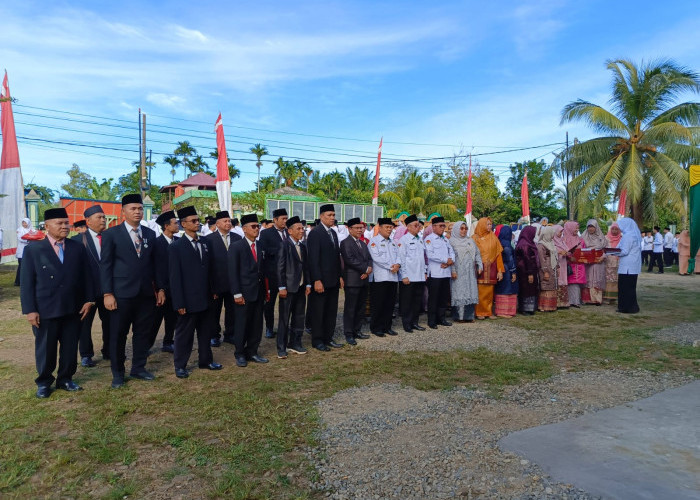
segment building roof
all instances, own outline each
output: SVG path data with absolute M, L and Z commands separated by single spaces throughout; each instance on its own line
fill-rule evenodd
M 290 197 L 295 198 L 314 199 L 318 200 L 322 199 L 310 193 L 289 187 L 285 186 L 274 190 L 269 193 L 268 196 L 273 198 L 278 197 Z
M 191 176 L 178 184 L 181 186 L 200 186 L 216 188 L 216 179 L 210 175 L 203 172 L 201 172 Z

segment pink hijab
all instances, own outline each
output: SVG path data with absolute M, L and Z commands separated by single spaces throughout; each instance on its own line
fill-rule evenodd
M 579 226 L 578 222 L 574 221 L 567 221 L 564 225 L 564 232 L 562 236 L 563 241 L 567 248 L 567 251 L 571 250 L 574 246 L 581 243 L 581 239 L 578 235 Z
M 617 248 L 622 237 L 622 233 L 617 222 L 613 222 L 610 226 L 606 235 L 610 245 L 613 248 Z M 617 236 L 613 235 L 611 231 L 614 226 L 619 230 Z
M 559 250 L 563 251 L 568 252 L 570 247 L 567 247 L 566 242 L 565 244 L 563 232 L 564 230 L 563 226 L 557 224 L 553 226 L 554 231 L 554 235 L 553 239 L 555 247 Z M 556 234 L 562 231 L 562 234 L 558 235 Z

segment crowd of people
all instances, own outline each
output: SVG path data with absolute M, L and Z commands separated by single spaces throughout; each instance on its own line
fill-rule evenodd
M 189 362 L 196 333 L 199 369 L 221 370 L 212 353 L 225 342 L 233 345 L 237 367 L 270 361 L 258 353 L 263 336 L 275 340 L 278 359 L 307 353 L 302 334 L 311 333 L 311 347 L 323 353 L 345 346 L 335 338 L 340 290 L 344 289 L 342 328 L 346 344 L 355 345 L 362 339 L 398 335 L 392 320 L 397 316 L 405 333 L 452 326 L 452 321 L 463 322 L 545 313 L 586 304 L 615 304 L 619 313 L 638 313 L 636 286 L 646 242 L 633 219 L 623 217 L 604 234 L 595 218 L 588 221 L 581 235 L 576 220 L 553 225 L 542 222 L 517 229 L 482 217 L 471 229 L 465 221 L 450 223 L 438 215 L 426 223 L 413 214 L 396 221 L 384 217 L 369 226 L 357 217 L 338 225 L 333 204 L 321 205 L 317 221 L 307 223 L 281 209 L 274 210 L 272 220 L 259 222 L 256 214 L 243 215 L 239 221 L 223 210 L 203 222 L 193 205 L 158 215 L 155 229 L 144 223 L 142 197 L 133 193 L 122 198 L 123 223 L 106 229 L 106 217 L 99 204 L 86 209 L 84 227 L 71 239 L 67 211 L 61 207 L 45 211 L 46 238 L 30 242 L 23 250 L 20 278 L 22 309 L 34 331 L 38 398 L 49 397 L 54 380 L 57 388 L 75 392 L 82 388 L 73 381 L 78 362 L 87 369 L 96 365 L 92 333 L 93 320 L 98 313 L 102 332 L 101 356 L 111 364 L 112 388 L 124 387 L 127 336 L 132 333 L 131 379 L 154 380 L 146 365 L 163 325 L 162 351 L 172 353 L 175 376 L 184 379 L 190 376 Z M 419 322 L 420 312 L 428 312 L 425 327 Z M 369 310 L 369 332 L 362 331 Z

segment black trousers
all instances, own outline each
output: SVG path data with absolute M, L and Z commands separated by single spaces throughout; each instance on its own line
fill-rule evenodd
M 126 357 L 125 350 L 127 337 L 131 328 L 132 332 L 132 360 L 131 373 L 137 373 L 145 369 L 155 309 L 155 299 L 152 295 L 129 298 L 116 298 L 117 304 L 117 309 L 110 312 L 110 352 L 111 368 L 113 377 L 123 377 L 125 373 L 125 361 Z
M 21 267 L 21 263 L 22 259 L 21 258 L 17 258 L 18 265 L 15 278 L 14 285 L 15 286 L 20 286 L 20 279 Z
M 399 307 L 402 320 L 402 324 L 404 328 L 409 328 L 413 325 L 417 324 L 420 311 L 422 307 L 423 292 L 425 287 L 425 282 L 422 281 L 418 282 L 411 282 L 407 285 L 399 282 Z
M 213 327 L 211 338 L 219 339 L 221 330 L 220 322 L 222 307 L 225 307 L 224 326 L 223 335 L 224 339 L 232 339 L 234 334 L 235 312 L 235 304 L 233 296 L 230 292 L 226 292 L 217 294 L 217 298 L 213 300 L 212 304 L 210 308 L 211 314 L 211 319 Z
M 368 292 L 368 285 L 353 287 L 345 286 L 344 291 L 345 296 L 344 301 L 343 326 L 345 337 L 349 339 L 354 338 L 356 334 L 360 333 L 363 320 L 365 315 L 366 307 L 366 303 Z
M 244 305 L 235 305 L 235 316 L 233 341 L 234 343 L 236 356 L 244 356 L 247 358 L 257 355 L 262 336 L 264 290 L 261 284 L 259 294 L 257 299 L 252 301 L 246 300 Z
M 213 357 L 210 343 L 212 326 L 211 323 L 211 311 L 208 309 L 203 311 L 191 313 L 187 313 L 183 315 L 178 314 L 174 337 L 174 365 L 176 369 L 185 369 L 189 360 L 192 350 L 195 331 L 196 329 L 198 344 L 198 357 L 200 366 L 209 364 L 213 361 Z
M 648 250 L 643 250 L 642 253 L 642 264 L 645 265 L 649 265 L 651 257 L 652 251 Z
M 392 281 L 385 281 L 383 282 L 374 282 L 370 283 L 370 331 L 374 333 L 379 332 L 386 332 L 391 329 L 394 305 L 396 301 L 397 287 L 397 283 Z
M 264 308 L 265 326 L 267 330 L 274 331 L 274 318 L 275 306 L 278 294 L 278 287 L 277 283 L 272 281 L 273 280 L 268 280 L 269 285 L 270 289 L 270 296 L 269 301 L 265 301 Z
M 101 351 L 102 355 L 105 359 L 109 359 L 110 355 L 110 319 L 109 312 L 104 305 L 104 301 L 102 297 L 96 298 L 96 306 L 91 308 L 88 314 L 81 322 L 80 328 L 79 349 L 80 357 L 92 357 L 95 355 L 91 332 L 94 319 L 96 312 L 99 313 L 102 329 L 102 347 Z
M 672 265 L 679 265 L 679 252 L 672 252 L 671 266 Z
M 663 253 L 657 253 L 651 252 L 651 258 L 648 269 L 650 273 L 655 265 L 658 267 L 659 272 L 664 273 Z
M 316 347 L 322 344 L 328 344 L 333 340 L 336 322 L 337 314 L 339 291 L 339 286 L 334 287 L 326 287 L 323 294 L 319 294 L 313 290 L 309 297 L 309 305 L 307 315 L 311 315 L 312 345 Z
M 285 351 L 288 346 L 300 346 L 302 337 L 304 330 L 306 298 L 305 291 L 305 287 L 300 287 L 296 293 L 287 293 L 287 298 L 279 298 L 279 318 L 277 336 L 277 348 L 278 352 Z
M 160 307 L 156 307 L 154 311 L 153 322 L 149 343 L 149 350 L 154 346 L 161 324 L 164 322 L 164 329 L 163 346 L 169 345 L 173 345 L 174 341 L 174 333 L 179 314 L 172 308 L 172 300 L 170 294 L 166 292 L 166 302 Z
M 618 311 L 624 313 L 638 313 L 640 310 L 637 301 L 636 287 L 637 283 L 638 275 L 634 274 L 618 274 Z
M 434 326 L 441 322 L 445 321 L 445 313 L 450 291 L 450 278 L 434 278 L 432 277 L 428 279 L 428 326 Z
M 672 265 L 673 261 L 673 256 L 672 249 L 668 248 L 664 248 L 663 253 L 664 262 L 665 266 L 669 267 Z
M 76 313 L 57 318 L 40 318 L 40 327 L 32 327 L 35 338 L 35 358 L 38 377 L 34 380 L 38 386 L 50 386 L 55 379 L 58 384 L 70 381 L 77 370 L 77 352 L 80 333 L 80 317 Z M 57 377 L 52 376 L 56 367 L 58 353 L 58 366 Z

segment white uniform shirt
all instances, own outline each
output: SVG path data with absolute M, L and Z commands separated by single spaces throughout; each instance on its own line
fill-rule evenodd
M 398 273 L 392 273 L 390 269 L 394 264 L 400 264 L 398 254 L 398 248 L 395 242 L 390 239 L 385 239 L 382 235 L 377 235 L 370 240 L 369 247 L 370 253 L 372 257 L 372 273 L 370 277 L 370 281 L 379 282 L 398 282 Z
M 427 267 L 425 261 L 425 245 L 420 236 L 413 236 L 408 232 L 400 238 L 398 242 L 398 246 L 399 262 L 401 266 L 399 270 L 399 281 L 407 277 L 410 282 L 424 282 L 427 271 Z
M 649 235 L 642 238 L 642 250 L 645 251 L 651 251 L 653 248 L 653 243 L 654 239 L 653 236 Z
M 446 264 L 449 258 L 454 261 L 455 256 L 454 251 L 446 237 L 444 235 L 439 237 L 434 233 L 430 233 L 424 240 L 428 262 L 428 276 L 436 278 L 451 278 L 451 267 L 441 268 L 441 264 Z
M 663 247 L 670 250 L 672 249 L 674 237 L 673 232 L 669 231 L 664 234 L 663 241 Z
M 654 235 L 653 240 L 653 252 L 656 253 L 663 253 L 664 239 L 660 232 L 658 232 Z

